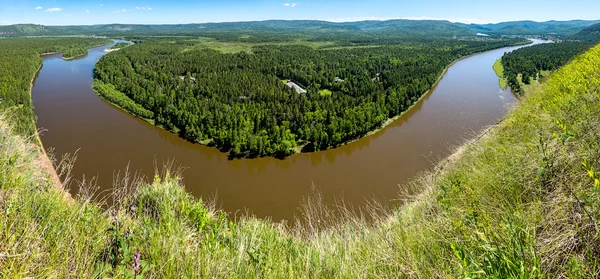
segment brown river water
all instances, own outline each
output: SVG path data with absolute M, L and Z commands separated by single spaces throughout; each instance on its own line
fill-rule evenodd
M 152 179 L 156 166 L 173 160 L 175 166 L 184 167 L 183 180 L 187 191 L 197 197 L 212 198 L 216 195 L 218 206 L 231 213 L 250 213 L 260 217 L 269 217 L 276 221 L 285 219 L 289 220 L 300 213 L 299 208 L 302 200 L 317 189 L 328 204 L 341 199 L 348 205 L 360 206 L 367 200 L 376 199 L 387 205 L 399 198 L 400 188 L 420 172 L 429 170 L 441 160 L 452 153 L 459 145 L 504 117 L 515 98 L 510 91 L 501 89 L 491 65 L 504 54 L 518 47 L 503 48 L 475 55 L 459 61 L 450 67 L 437 86 L 405 115 L 380 132 L 342 147 L 320 152 L 293 155 L 283 160 L 270 158 L 227 160 L 227 155 L 213 148 L 187 142 L 177 136 L 131 116 L 100 99 L 91 88 L 94 64 L 106 53 L 103 46 L 91 49 L 88 55 L 71 61 L 64 61 L 59 54 L 43 56 L 43 67 L 35 81 L 32 93 L 39 128 L 44 130 L 41 138 L 46 149 L 50 149 L 58 159 L 64 154 L 78 152 L 77 161 L 73 170 L 74 179 L 96 177 L 101 190 L 111 189 L 113 175 L 129 166 L 129 170 L 138 171 Z

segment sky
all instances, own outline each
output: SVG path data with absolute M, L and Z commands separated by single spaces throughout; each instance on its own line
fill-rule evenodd
M 163 24 L 247 21 L 275 19 L 284 19 L 291 20 L 302 19 L 336 21 L 384 20 L 393 19 L 436 19 L 467 23 L 492 23 L 519 20 L 533 20 L 537 21 L 583 19 L 600 19 L 600 0 L 447 0 L 281 0 L 122 0 L 0 0 L 0 25 L 23 23 L 30 23 L 48 25 L 84 25 L 117 23 L 134 24 Z

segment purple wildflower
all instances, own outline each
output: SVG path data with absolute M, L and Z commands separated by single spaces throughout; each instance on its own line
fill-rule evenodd
M 136 250 L 133 256 L 134 260 L 133 265 L 133 267 L 135 274 L 138 274 L 140 268 L 141 256 L 139 249 L 136 249 Z

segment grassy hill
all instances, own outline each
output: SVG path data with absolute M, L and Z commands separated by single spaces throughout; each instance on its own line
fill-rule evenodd
M 177 173 L 165 171 L 146 182 L 126 176 L 116 180 L 113 206 L 103 207 L 92 202 L 93 190 L 85 183 L 80 195 L 72 198 L 65 195 L 64 186 L 55 185 L 51 176 L 40 167 L 41 157 L 39 149 L 28 139 L 15 134 L 5 114 L 0 119 L 0 277 L 105 277 L 132 278 L 137 276 L 169 278 L 201 277 L 234 278 L 361 278 L 367 277 L 448 278 L 452 277 L 475 278 L 596 278 L 600 271 L 599 254 L 600 184 L 600 94 L 600 46 L 596 46 L 553 75 L 537 90 L 526 94 L 506 119 L 475 142 L 466 145 L 433 171 L 418 178 L 410 185 L 422 193 L 412 201 L 390 212 L 381 212 L 372 207 L 375 224 L 367 223 L 364 219 L 342 210 L 334 211 L 321 207 L 318 197 L 304 204 L 304 219 L 296 225 L 279 224 L 247 217 L 235 221 L 185 192 Z

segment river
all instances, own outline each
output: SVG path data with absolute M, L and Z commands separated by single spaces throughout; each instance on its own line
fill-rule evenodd
M 187 191 L 197 197 L 212 198 L 217 197 L 218 206 L 233 214 L 251 213 L 259 217 L 269 217 L 276 221 L 291 218 L 300 213 L 298 209 L 303 198 L 314 194 L 314 189 L 320 192 L 327 203 L 342 199 L 348 205 L 360 206 L 367 200 L 376 199 L 386 203 L 398 199 L 401 187 L 420 172 L 428 170 L 455 150 L 459 145 L 502 118 L 516 99 L 511 92 L 500 88 L 492 66 L 503 54 L 519 47 L 503 48 L 475 55 L 459 61 L 450 67 L 436 87 L 407 113 L 380 132 L 342 147 L 330 150 L 290 156 L 284 160 L 269 158 L 228 160 L 227 155 L 213 148 L 187 142 L 176 135 L 155 127 L 120 110 L 100 99 L 91 89 L 93 66 L 105 53 L 106 46 L 91 49 L 88 55 L 69 61 L 64 61 L 61 54 L 43 56 L 43 66 L 36 79 L 32 92 L 38 128 L 43 130 L 41 138 L 45 147 L 59 158 L 64 154 L 78 152 L 77 161 L 73 170 L 74 179 L 96 177 L 100 192 L 111 188 L 114 173 L 128 168 L 152 179 L 156 165 L 161 166 L 167 162 L 173 162 L 174 166 L 183 168 L 183 181 Z

